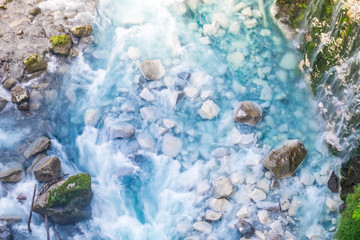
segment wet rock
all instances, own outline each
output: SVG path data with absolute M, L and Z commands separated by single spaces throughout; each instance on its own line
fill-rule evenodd
M 84 121 L 86 125 L 90 125 L 94 126 L 98 121 L 100 117 L 100 113 L 98 109 L 87 109 L 84 115 Z
M 168 156 L 171 157 L 176 157 L 180 152 L 182 148 L 182 143 L 181 139 L 173 136 L 169 134 L 165 134 L 163 141 L 162 148 L 163 153 Z
M 70 58 L 74 58 L 78 56 L 79 55 L 79 51 L 77 49 L 73 48 L 71 48 L 69 52 L 69 56 Z
M 8 103 L 9 102 L 5 99 L 1 97 L 0 98 L 0 112 L 5 108 Z
M 337 211 L 338 207 L 338 205 L 336 201 L 332 198 L 328 198 L 326 201 L 326 205 L 331 212 L 333 212 Z
M 296 215 L 298 210 L 301 206 L 302 204 L 300 200 L 296 197 L 294 197 L 291 202 L 291 204 L 289 209 L 288 212 L 290 217 L 291 215 L 291 217 Z
M 18 85 L 17 85 L 11 89 L 12 97 L 12 102 L 15 103 L 19 103 L 25 100 L 29 99 L 29 96 L 26 90 L 22 87 Z
M 328 147 L 332 153 L 336 156 L 340 155 L 339 154 L 343 149 L 340 144 L 340 139 L 332 132 L 327 132 L 326 137 L 325 135 L 325 140 Z
M 45 154 L 39 154 L 33 161 L 30 167 L 28 168 L 26 172 L 28 173 L 32 173 L 35 168 L 46 156 Z
M 338 178 L 333 170 L 328 180 L 327 185 L 331 192 L 336 193 L 340 192 L 339 191 L 339 185 Z
M 156 120 L 158 117 L 156 110 L 154 107 L 144 107 L 140 109 L 140 113 L 143 119 L 146 121 L 152 122 Z
M 266 199 L 266 194 L 262 191 L 256 188 L 255 188 L 250 195 L 251 199 L 255 202 L 261 201 Z
M 8 225 L 10 225 L 21 222 L 22 220 L 22 218 L 15 216 L 9 216 L 5 217 L 0 217 L 0 222 L 4 223 Z
M 15 86 L 17 82 L 16 79 L 12 78 L 8 78 L 10 79 L 6 79 L 3 83 L 3 86 L 4 88 L 9 90 L 14 86 Z
M 33 211 L 39 214 L 49 216 L 56 223 L 63 225 L 76 223 L 90 217 L 90 212 L 88 206 L 92 197 L 91 182 L 91 178 L 89 174 L 85 173 L 82 173 L 72 176 L 65 180 L 59 182 L 52 186 L 43 194 L 38 197 L 34 205 Z
M 154 95 L 148 90 L 150 89 L 145 88 L 141 91 L 140 96 L 141 98 L 147 101 L 153 101 L 155 100 Z
M 76 37 L 82 38 L 83 37 L 87 37 L 91 35 L 93 31 L 92 26 L 90 25 L 84 25 L 80 26 L 77 26 L 71 29 L 71 33 Z
M 240 219 L 235 225 L 235 226 L 239 231 L 243 237 L 251 238 L 254 234 L 255 233 L 255 229 L 251 224 L 246 221 L 242 219 Z
M 248 208 L 246 207 L 242 207 L 238 212 L 237 210 L 236 216 L 240 219 L 244 218 L 248 218 L 250 217 L 250 213 Z
M 280 203 L 281 207 L 281 210 L 284 211 L 288 210 L 290 207 L 291 206 L 290 201 L 286 200 L 285 200 Z
M 153 138 L 147 133 L 140 133 L 136 138 L 136 139 L 139 144 L 141 148 L 146 149 L 153 149 L 155 145 Z
M 140 65 L 140 70 L 145 79 L 150 80 L 159 80 L 163 77 L 166 72 L 166 71 L 160 60 L 149 60 L 142 62 Z
M 275 189 L 279 187 L 279 183 L 278 179 L 274 178 L 273 178 L 271 182 L 270 189 Z
M 270 218 L 269 212 L 265 210 L 262 210 L 258 211 L 257 215 L 259 220 L 261 224 L 267 224 L 269 222 Z
M 263 165 L 274 174 L 275 177 L 279 179 L 285 178 L 293 175 L 306 156 L 307 152 L 303 143 L 299 140 L 287 140 L 281 148 L 277 150 L 272 150 L 266 157 L 263 161 Z
M 51 52 L 57 55 L 68 56 L 72 45 L 72 41 L 70 36 L 68 35 L 58 35 L 50 38 L 50 48 Z
M 25 195 L 21 193 L 17 196 L 17 200 L 21 202 L 26 200 L 27 199 Z
M 18 167 L 17 167 L 4 171 L 3 170 L 0 174 L 0 181 L 4 183 L 16 183 L 21 181 L 23 177 L 23 172 L 22 168 Z
M 241 102 L 235 107 L 234 112 L 234 118 L 236 122 L 248 124 L 254 126 L 261 120 L 263 112 L 260 106 L 257 104 L 253 102 L 249 101 L 245 101 Z
M 281 235 L 284 235 L 284 231 L 283 222 L 282 224 L 281 220 L 278 220 L 274 221 L 274 222 L 270 224 L 270 228 L 275 232 Z
M 38 7 L 36 7 L 32 9 L 29 11 L 29 14 L 35 17 L 36 16 L 40 14 L 41 13 L 41 9 Z
M 358 156 L 352 156 L 347 162 L 342 164 L 341 169 L 341 174 L 342 176 L 340 180 L 341 191 L 340 194 L 342 200 L 345 201 L 347 195 L 354 192 L 354 187 L 360 184 L 360 157 Z
M 46 137 L 41 137 L 37 139 L 25 150 L 24 154 L 25 158 L 29 158 L 48 149 L 50 147 L 51 141 L 51 140 Z
M 212 230 L 212 228 L 211 224 L 209 224 L 209 223 L 202 221 L 198 222 L 196 222 L 193 226 L 196 231 L 205 232 L 203 233 L 210 234 Z
M 210 120 L 217 116 L 220 111 L 220 109 L 212 100 L 208 100 L 204 102 L 201 108 L 198 113 L 204 119 L 208 119 Z
M 130 124 L 125 123 L 123 124 L 111 126 L 110 131 L 110 139 L 123 138 L 130 138 L 134 135 L 135 131 L 135 128 Z
M 24 111 L 28 111 L 29 109 L 29 103 L 27 102 L 20 102 L 22 103 L 18 103 L 17 106 L 18 110 Z
M 58 177 L 61 169 L 61 162 L 58 157 L 52 156 L 46 159 L 45 159 L 43 163 L 36 167 L 34 172 L 35 178 L 39 181 L 45 182 L 49 181 Z
M 206 220 L 211 221 L 215 221 L 219 220 L 222 216 L 224 214 L 216 212 L 211 210 L 207 210 L 205 216 Z
M 218 198 L 230 197 L 233 192 L 233 187 L 230 181 L 227 177 L 223 176 L 221 176 L 213 180 L 212 184 L 213 186 L 213 194 L 212 192 L 213 197 Z
M 170 105 L 174 108 L 176 108 L 176 104 L 178 104 L 178 102 L 184 98 L 185 94 L 184 92 L 179 91 L 175 91 L 171 94 L 170 99 Z
M 8 225 L 3 223 L 4 224 L 0 224 L 0 239 L 3 240 L 12 240 L 13 238 L 13 236 L 9 226 Z
M 280 212 L 280 207 L 279 203 L 275 202 L 264 201 L 260 201 L 256 203 L 256 205 L 258 208 L 270 211 L 277 212 L 277 213 Z
M 38 54 L 32 54 L 23 61 L 26 71 L 27 69 L 29 73 L 32 73 L 43 70 L 47 68 L 47 63 L 44 57 Z
M 210 208 L 218 212 L 225 212 L 230 206 L 230 202 L 228 201 L 224 198 L 216 199 L 214 198 L 210 200 Z
M 276 232 L 272 230 L 270 231 L 269 232 L 269 233 L 266 238 L 266 240 L 281 240 L 281 238 L 279 234 L 279 233 Z

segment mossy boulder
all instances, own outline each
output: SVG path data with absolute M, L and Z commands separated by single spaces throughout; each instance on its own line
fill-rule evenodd
M 83 37 L 87 37 L 91 35 L 93 31 L 92 26 L 90 25 L 81 25 L 83 26 L 78 26 L 71 29 L 72 34 L 76 37 L 80 37 L 79 38 Z
M 68 35 L 58 35 L 50 38 L 50 48 L 51 52 L 57 55 L 67 56 L 68 55 L 72 45 L 72 41 L 70 36 Z
M 341 191 L 340 195 L 342 200 L 345 200 L 347 195 L 354 192 L 354 188 L 358 185 L 360 184 L 360 156 L 353 156 L 346 162 L 342 164 L 341 169 L 341 174 L 342 176 L 340 180 Z
M 33 54 L 25 58 L 23 62 L 25 66 L 25 69 L 29 71 L 31 73 L 43 70 L 47 68 L 47 63 L 45 59 L 42 55 L 37 54 Z
M 51 187 L 43 194 L 37 198 L 33 209 L 36 213 L 49 216 L 55 222 L 62 225 L 72 224 L 83 220 L 90 217 L 90 211 L 89 204 L 92 197 L 91 182 L 91 178 L 89 174 L 85 173 L 82 173 L 72 176 L 65 180 L 59 182 Z

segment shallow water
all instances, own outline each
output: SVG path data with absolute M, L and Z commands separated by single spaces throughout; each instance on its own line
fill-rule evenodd
M 247 18 L 239 12 L 232 13 L 233 1 L 209 1 L 199 4 L 193 12 L 180 1 L 165 1 L 127 0 L 110 1 L 99 0 L 94 28 L 95 45 L 73 61 L 69 72 L 65 77 L 58 102 L 49 109 L 48 116 L 54 123 L 52 152 L 61 158 L 64 172 L 72 174 L 82 171 L 91 173 L 93 184 L 92 216 L 90 220 L 78 224 L 76 232 L 69 227 L 59 228 L 62 238 L 77 239 L 186 239 L 237 239 L 241 236 L 233 226 L 237 220 L 236 213 L 242 206 L 248 206 L 251 212 L 250 222 L 260 231 L 270 230 L 269 224 L 287 214 L 271 213 L 271 222 L 266 225 L 260 224 L 256 214 L 257 208 L 249 195 L 259 182 L 271 183 L 261 162 L 270 149 L 279 147 L 286 139 L 301 139 L 309 152 L 295 176 L 280 181 L 280 187 L 267 193 L 266 201 L 276 202 L 291 199 L 300 202 L 301 206 L 294 217 L 296 224 L 290 223 L 284 227 L 299 239 L 305 239 L 311 231 L 326 239 L 332 238 L 328 229 L 334 225 L 337 214 L 329 212 L 325 203 L 332 195 L 325 185 L 331 170 L 336 170 L 337 161 L 327 150 L 323 137 L 325 126 L 321 119 L 317 117 L 316 104 L 305 84 L 304 78 L 297 66 L 300 59 L 295 49 L 296 43 L 287 41 L 276 28 L 267 14 L 265 27 L 260 11 L 253 12 L 258 23 L 256 27 L 247 29 L 243 23 Z M 212 196 L 211 181 L 221 175 L 230 177 L 234 186 L 234 194 L 227 199 L 231 203 L 221 220 L 212 223 L 212 232 L 208 234 L 194 231 L 192 225 L 209 209 Z M 0 213 L 18 215 L 26 219 L 30 202 L 22 205 L 12 200 L 20 192 L 25 193 L 30 200 L 35 180 L 29 175 L 23 182 L 9 187 L 1 184 Z M 233 110 L 237 103 L 246 100 L 253 100 L 264 108 L 264 117 L 257 127 L 242 126 L 233 122 Z M 160 59 L 166 68 L 165 78 L 156 82 L 146 81 L 140 77 L 139 64 L 146 59 Z M 221 109 L 219 115 L 212 120 L 203 120 L 197 112 L 205 100 L 201 98 L 201 93 L 210 90 L 210 97 Z M 28 239 L 45 239 L 45 227 L 40 217 L 35 216 L 33 235 L 26 234 L 26 223 L 14 225 L 16 236 Z M 134 137 L 128 140 L 110 140 L 109 135 L 110 126 L 124 122 L 131 123 L 136 129 Z M 182 149 L 174 159 L 162 154 L 162 143 L 165 133 L 181 138 Z M 12 130 L 0 128 L 0 147 L 15 148 L 22 134 Z M 225 15 L 229 22 L 221 18 L 222 26 L 215 35 L 204 36 L 202 30 L 203 24 L 210 24 L 217 16 Z M 173 91 L 181 91 L 191 86 L 199 92 L 192 97 L 188 95 L 173 107 L 170 100 Z M 237 144 L 235 136 L 239 134 L 253 134 L 254 140 L 245 145 Z M 138 95 L 146 86 L 154 96 L 154 101 L 145 101 Z M 139 110 L 144 107 L 151 107 L 154 115 L 153 119 L 144 120 Z M 145 136 L 154 144 L 150 149 L 142 149 L 136 140 Z M 141 56 L 136 60 L 131 60 L 127 54 L 130 47 L 138 48 Z M 176 128 L 164 130 L 163 119 L 170 119 L 176 122 Z M 181 82 L 176 75 L 182 72 L 189 72 L 192 76 L 189 81 Z M 309 186 L 305 186 L 300 179 L 309 175 L 316 180 Z M 226 148 L 226 154 L 214 157 L 213 149 Z M 17 136 L 4 147 L 2 139 L 11 134 Z M 235 21 L 241 25 L 238 33 L 232 33 L 227 29 L 231 24 L 236 30 Z M 259 8 L 257 1 L 244 1 L 254 10 Z M 95 117 L 89 120 L 86 116 L 92 110 Z M 266 10 L 272 2 L 265 1 Z

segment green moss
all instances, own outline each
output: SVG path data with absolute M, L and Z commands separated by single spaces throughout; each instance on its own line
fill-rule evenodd
M 71 41 L 71 37 L 68 35 L 56 35 L 58 36 L 54 36 L 50 38 L 50 41 L 53 46 L 59 47 L 64 46 L 70 43 Z
M 0 9 L 6 10 L 7 8 L 8 7 L 4 4 L 1 4 L 0 7 Z
M 38 54 L 33 54 L 31 55 L 23 61 L 24 65 L 27 67 L 31 66 L 32 64 L 37 63 L 39 58 L 40 58 L 40 55 Z
M 70 202 L 73 199 L 77 197 L 82 197 L 85 195 L 89 195 L 91 192 L 91 178 L 89 174 L 82 173 L 70 177 L 60 186 L 50 191 L 48 197 L 48 202 L 47 207 L 63 206 Z
M 349 194 L 346 199 L 346 208 L 344 212 L 342 214 L 342 218 L 341 218 L 335 235 L 335 239 L 340 240 L 346 240 L 359 239 L 360 233 L 360 221 L 356 221 L 353 217 L 354 211 L 356 210 L 359 203 L 360 195 L 360 185 L 359 185 L 355 188 L 355 192 L 353 194 Z

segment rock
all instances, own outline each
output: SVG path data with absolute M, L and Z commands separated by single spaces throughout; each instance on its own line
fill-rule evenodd
M 69 52 L 69 56 L 70 58 L 74 58 L 78 56 L 79 55 L 79 51 L 77 49 L 73 48 L 71 48 Z
M 229 200 L 228 202 L 225 198 L 223 198 L 217 199 L 213 198 L 210 201 L 210 208 L 218 212 L 225 212 L 230 206 Z
M 176 108 L 176 104 L 182 99 L 184 98 L 185 94 L 184 92 L 176 91 L 172 92 L 172 93 L 170 97 L 170 104 L 172 108 Z
M 153 138 L 147 133 L 140 133 L 136 138 L 136 139 L 139 144 L 141 148 L 146 149 L 153 149 L 155 145 Z
M 23 171 L 21 167 L 17 167 L 4 171 L 0 173 L 0 181 L 4 183 L 16 183 L 21 181 L 23 177 Z
M 211 221 L 216 221 L 220 219 L 221 218 L 223 214 L 221 213 L 216 212 L 212 210 L 207 210 L 205 216 L 206 220 Z
M 130 124 L 124 123 L 122 124 L 111 126 L 110 131 L 110 139 L 123 138 L 130 138 L 134 135 L 135 131 L 134 127 Z
M 331 212 L 333 212 L 337 211 L 338 207 L 338 205 L 336 201 L 332 198 L 328 198 L 326 201 L 326 205 Z
M 145 88 L 141 91 L 140 96 L 141 98 L 147 101 L 153 101 L 155 100 L 154 95 L 148 90 L 150 89 Z
M 244 24 L 247 29 L 250 29 L 256 27 L 258 23 L 256 19 L 254 17 L 253 19 L 246 20 L 245 19 Z
M 11 91 L 12 95 L 12 102 L 15 103 L 19 103 L 28 99 L 29 99 L 29 96 L 26 90 L 22 87 L 18 85 L 14 86 Z
M 212 100 L 208 100 L 204 102 L 201 108 L 198 113 L 204 119 L 208 119 L 210 120 L 217 116 L 220 111 L 220 109 Z
M 193 99 L 197 98 L 199 94 L 199 92 L 197 88 L 193 87 L 185 87 L 184 90 L 185 95 L 190 98 Z
M 280 207 L 279 203 L 275 202 L 264 201 L 260 201 L 256 203 L 256 205 L 258 208 L 263 209 L 269 211 L 278 212 L 276 213 L 280 212 Z
M 165 75 L 166 71 L 160 60 L 149 60 L 142 62 L 140 65 L 140 70 L 145 79 L 150 80 L 159 80 Z
M 252 17 L 253 15 L 252 11 L 250 7 L 247 7 L 241 11 L 241 14 L 246 17 Z
M 138 60 L 136 59 L 140 58 L 141 53 L 139 48 L 131 47 L 129 47 L 127 52 L 127 56 L 132 60 Z
M 25 195 L 21 193 L 17 196 L 17 200 L 21 202 L 26 200 L 27 199 Z
M 266 199 L 266 194 L 262 191 L 256 188 L 255 188 L 250 195 L 251 199 L 255 202 L 261 201 Z
M 84 121 L 86 125 L 90 125 L 92 126 L 96 125 L 96 124 L 98 121 L 100 117 L 100 113 L 98 109 L 87 109 L 85 112 L 84 117 Z
M 90 216 L 90 212 L 88 206 L 92 197 L 91 182 L 91 178 L 89 174 L 85 173 L 81 173 L 76 175 L 72 176 L 65 180 L 59 182 L 50 187 L 46 192 L 38 197 L 34 205 L 33 210 L 35 212 L 42 215 L 46 215 L 52 219 L 56 223 L 61 225 L 72 224 L 84 220 Z
M 6 224 L 0 224 L 0 239 L 3 240 L 11 240 L 13 239 L 13 235 L 11 229 L 10 231 L 10 227 Z
M 7 100 L 1 97 L 0 98 L 0 112 L 5 108 L 8 102 Z
M 246 207 L 242 207 L 238 212 L 237 210 L 236 216 L 240 219 L 245 218 L 249 218 L 250 216 L 249 209 Z
M 269 233 L 266 238 L 266 240 L 281 240 L 281 238 L 279 234 L 279 233 L 276 232 L 272 230 L 270 231 L 269 232 Z
M 284 230 L 283 225 L 281 221 L 282 220 L 278 220 L 274 221 L 274 222 L 270 224 L 270 228 L 275 232 L 281 235 L 284 235 Z
M 279 179 L 285 178 L 293 175 L 296 171 L 299 166 L 305 158 L 307 154 L 304 144 L 299 140 L 287 140 L 281 148 L 277 150 L 273 150 L 267 155 L 263 161 L 263 165 L 274 174 L 275 177 Z
M 58 157 L 52 156 L 44 160 L 45 161 L 35 168 L 35 169 L 34 173 L 35 177 L 38 181 L 47 182 L 51 180 L 56 179 L 59 175 L 61 168 L 61 162 Z
M 327 185 L 328 187 L 332 193 L 338 193 L 339 191 L 339 185 L 338 178 L 333 170 L 328 180 Z
M 296 197 L 294 197 L 291 202 L 291 204 L 289 209 L 288 211 L 290 217 L 295 216 L 298 210 L 301 206 L 301 201 Z
M 341 190 L 340 195 L 342 200 L 345 201 L 347 195 L 354 192 L 354 186 L 357 186 L 360 182 L 360 157 L 358 156 L 352 156 L 348 161 L 342 164 L 341 169 L 341 176 L 340 182 Z
M 32 173 L 33 171 L 40 161 L 41 161 L 46 157 L 48 157 L 44 154 L 39 154 L 33 161 L 31 165 L 27 170 L 26 172 L 28 173 Z
M 326 143 L 331 152 L 336 156 L 340 155 L 339 154 L 339 152 L 343 151 L 343 149 L 340 143 L 340 139 L 332 132 L 327 132 L 325 138 Z
M 71 33 L 76 37 L 80 38 L 84 37 L 88 37 L 92 34 L 93 30 L 91 25 L 80 25 L 82 26 L 77 26 L 71 29 Z
M 27 102 L 20 102 L 22 103 L 18 103 L 17 106 L 18 110 L 24 111 L 28 111 L 29 109 L 29 103 Z
M 227 177 L 223 176 L 221 176 L 213 180 L 212 184 L 213 186 L 213 194 L 212 192 L 213 197 L 218 198 L 230 197 L 233 192 L 233 187 L 230 181 Z
M 173 136 L 169 134 L 165 134 L 164 137 L 162 147 L 162 152 L 166 155 L 170 157 L 176 157 L 180 152 L 182 148 L 182 143 L 181 139 Z
M 29 158 L 48 149 L 49 148 L 51 144 L 51 140 L 46 137 L 41 137 L 37 139 L 25 150 L 24 154 L 25 158 Z
M 270 189 L 275 189 L 279 187 L 279 180 L 275 178 L 273 178 L 271 182 Z
M 69 55 L 69 52 L 72 46 L 72 41 L 70 36 L 68 35 L 57 35 L 52 37 L 51 37 L 49 41 L 50 41 L 50 51 L 56 55 L 67 56 Z
M 263 178 L 259 180 L 257 184 L 257 188 L 261 189 L 262 190 L 267 193 L 268 193 L 270 189 L 269 190 L 270 186 L 270 181 L 268 179 L 264 178 Z
M 211 224 L 209 224 L 209 223 L 202 221 L 198 222 L 196 222 L 193 226 L 196 231 L 205 232 L 203 233 L 210 234 L 212 230 L 212 228 Z
M 279 204 L 281 204 L 281 210 L 284 211 L 288 210 L 289 209 L 291 205 L 289 201 L 288 200 L 284 200 L 286 201 L 283 201 Z
M 38 71 L 45 70 L 47 67 L 47 63 L 45 59 L 42 55 L 36 54 L 32 54 L 23 61 L 25 68 L 29 73 L 33 73 Z
M 239 231 L 243 237 L 251 238 L 254 234 L 255 233 L 255 229 L 251 224 L 246 221 L 242 219 L 239 219 L 235 226 Z
M 38 7 L 36 7 L 32 9 L 29 11 L 29 14 L 35 17 L 36 16 L 40 14 L 41 14 L 41 9 Z
M 156 111 L 154 107 L 144 107 L 140 109 L 140 113 L 143 119 L 146 121 L 152 122 L 156 120 L 157 118 L 157 116 Z
M 3 86 L 4 88 L 9 90 L 14 86 L 15 86 L 17 82 L 16 79 L 12 78 L 10 78 L 8 79 L 3 82 Z
M 280 67 L 284 69 L 289 70 L 295 69 L 298 65 L 298 63 L 296 55 L 292 53 L 288 52 L 283 57 L 280 62 Z
M 315 181 L 315 177 L 310 173 L 306 172 L 302 172 L 300 176 L 300 179 L 302 183 L 306 186 L 308 186 L 312 185 Z
M 165 128 L 170 129 L 171 129 L 177 126 L 177 123 L 174 121 L 170 119 L 163 119 L 163 124 Z
M 266 224 L 268 223 L 270 219 L 270 215 L 269 215 L 268 211 L 264 210 L 259 210 L 261 211 L 258 211 L 257 215 L 259 220 L 261 224 Z
M 263 112 L 260 106 L 257 104 L 253 102 L 249 101 L 245 101 L 241 102 L 235 107 L 234 112 L 234 118 L 236 122 L 247 124 L 254 126 L 261 120 Z
M 2 222 L 8 225 L 10 225 L 21 222 L 22 220 L 22 218 L 15 216 L 11 216 L 7 217 L 0 217 L 0 222 Z

